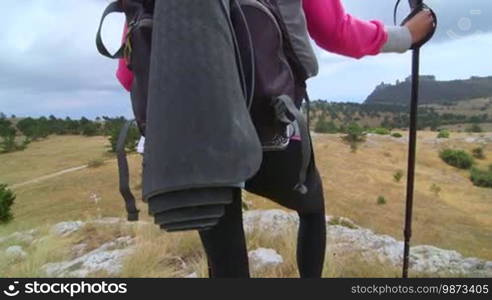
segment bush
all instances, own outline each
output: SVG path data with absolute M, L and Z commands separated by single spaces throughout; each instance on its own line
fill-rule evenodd
M 483 132 L 483 129 L 477 124 L 473 124 L 473 125 L 467 128 L 466 127 L 466 132 L 477 133 Z
M 431 188 L 430 186 L 430 191 L 434 193 L 436 196 L 440 196 L 439 195 L 442 189 L 438 185 L 434 184 L 432 184 Z
M 390 135 L 393 137 L 396 138 L 402 138 L 403 137 L 401 133 L 394 133 Z
M 481 159 L 485 159 L 485 155 L 482 147 L 477 147 L 472 150 L 472 154 L 474 158 Z
M 380 127 L 381 128 L 375 128 L 369 131 L 372 133 L 380 135 L 390 135 L 391 133 L 391 131 L 389 129 Z
M 96 123 L 92 123 L 92 122 L 84 125 L 82 128 L 81 134 L 84 136 L 90 137 L 95 136 L 99 134 L 99 129 Z
M 352 152 L 356 152 L 357 149 L 359 144 L 365 141 L 365 138 L 366 134 L 364 131 L 364 129 L 357 124 L 355 123 L 351 123 L 346 129 L 346 135 L 343 136 L 342 139 L 344 142 L 350 145 Z
M 437 136 L 438 139 L 445 138 L 449 138 L 450 136 L 450 132 L 448 130 L 444 129 L 442 130 L 440 130 Z
M 386 199 L 384 198 L 386 197 L 380 196 L 379 196 L 377 200 L 377 204 L 379 205 L 383 205 L 387 203 Z
M 357 226 L 350 221 L 344 218 L 338 217 L 332 217 L 328 222 L 329 225 L 336 225 L 346 227 L 352 229 L 357 229 Z
M 16 197 L 14 193 L 10 190 L 8 189 L 6 184 L 0 184 L 0 224 L 5 224 L 9 222 L 13 219 L 13 215 L 11 211 L 11 208 L 14 203 L 14 201 Z
M 490 165 L 488 170 L 481 170 L 476 168 L 472 168 L 470 176 L 470 178 L 474 185 L 480 187 L 485 187 L 492 188 L 492 165 Z
M 444 149 L 446 150 L 441 151 L 439 155 L 440 155 L 440 158 L 448 164 L 455 167 L 462 169 L 467 169 L 471 168 L 474 163 L 474 161 L 473 157 L 464 151 L 462 150 Z
M 337 133 L 340 131 L 339 130 L 336 125 L 332 122 L 329 122 L 324 119 L 325 118 L 321 118 L 316 122 L 314 130 L 317 133 Z
M 138 128 L 134 124 L 128 129 L 127 137 L 125 143 L 125 149 L 130 152 L 135 152 L 136 150 L 137 144 L 140 138 L 140 133 Z M 116 152 L 118 138 L 121 130 L 124 125 L 125 124 L 121 122 L 113 125 L 111 131 L 109 138 L 110 148 L 109 152 Z
M 393 176 L 393 177 L 395 181 L 396 182 L 400 182 L 403 177 L 403 172 L 402 170 L 398 170 Z

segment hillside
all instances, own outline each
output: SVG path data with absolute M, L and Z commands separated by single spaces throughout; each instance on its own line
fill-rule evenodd
M 124 218 L 124 204 L 118 193 L 116 165 L 112 157 L 106 154 L 107 141 L 101 137 L 53 136 L 33 144 L 24 151 L 0 155 L 0 181 L 18 186 L 13 188 L 18 197 L 14 208 L 15 220 L 7 226 L 0 226 L 0 239 L 14 235 L 14 239 L 0 244 L 0 253 L 15 245 L 22 245 L 29 256 L 25 262 L 10 262 L 0 258 L 0 271 L 19 276 L 40 275 L 40 267 L 45 264 L 76 259 L 74 252 L 87 254 L 94 250 L 115 251 L 122 245 L 134 245 L 139 250 L 125 262 L 120 276 L 186 276 L 176 266 L 185 262 L 188 267 L 198 271 L 198 276 L 205 276 L 204 259 L 197 236 L 192 233 L 169 235 L 157 230 L 146 213 L 142 213 L 142 222 L 131 227 L 107 225 L 103 222 Z M 476 257 L 492 261 L 492 201 L 492 189 L 474 187 L 468 178 L 468 173 L 449 166 L 442 162 L 436 153 L 444 147 L 460 148 L 469 151 L 478 146 L 483 146 L 487 159 L 478 162 L 482 168 L 492 164 L 492 137 L 491 133 L 479 134 L 453 133 L 449 140 L 437 140 L 435 132 L 419 132 L 419 141 L 414 221 L 413 245 L 430 245 L 441 248 L 455 250 L 465 257 Z M 405 177 L 398 183 L 393 178 L 397 170 L 405 170 L 407 141 L 405 136 L 400 139 L 384 136 L 370 135 L 357 153 L 351 153 L 349 147 L 341 142 L 338 134 L 314 135 L 317 161 L 324 182 L 327 214 L 351 219 L 354 223 L 379 235 L 388 235 L 393 239 L 401 240 L 405 197 Z M 395 276 L 398 270 L 378 261 L 359 263 L 349 268 L 347 262 L 362 258 L 346 255 L 342 250 L 335 261 L 329 252 L 326 276 Z M 250 250 L 263 247 L 276 249 L 284 258 L 284 265 L 273 273 L 260 273 L 256 276 L 296 276 L 294 235 L 290 234 L 278 239 L 257 233 L 249 235 Z M 63 240 L 52 234 L 52 225 L 73 220 L 68 227 L 95 222 L 100 225 L 90 225 Z M 245 200 L 252 210 L 276 209 L 281 208 L 269 201 L 246 193 Z M 96 168 L 82 168 L 54 177 L 47 177 L 36 182 L 34 179 L 86 164 L 92 159 L 105 159 L 105 164 Z M 138 188 L 141 162 L 140 155 L 130 155 L 133 187 Z M 22 233 L 29 233 L 33 229 L 37 232 L 31 241 L 41 239 L 39 243 L 29 244 L 23 241 Z M 379 196 L 385 197 L 386 205 L 377 205 Z M 386 237 L 373 247 L 383 247 Z M 333 227 L 328 238 L 333 238 L 337 227 Z M 145 204 L 138 202 L 139 208 L 146 212 Z M 40 168 L 28 167 L 35 162 Z
M 439 81 L 433 76 L 421 76 L 420 85 L 420 104 L 449 104 L 457 101 L 478 98 L 492 97 L 492 76 L 488 77 L 472 77 L 466 80 Z M 376 87 L 374 91 L 368 96 L 365 102 L 367 104 L 387 104 L 396 105 L 408 102 L 410 98 L 411 84 L 410 78 L 402 82 L 397 81 L 395 84 L 389 84 L 383 83 Z
M 371 128 L 378 127 L 407 129 L 409 120 L 409 107 L 405 105 L 376 104 L 343 103 L 337 102 L 313 101 L 311 105 L 311 124 L 313 130 L 318 131 L 317 127 L 326 129 L 318 132 L 332 133 L 343 131 L 343 127 L 345 127 L 352 123 L 356 123 L 363 127 L 367 127 Z M 418 117 L 418 123 L 419 129 L 434 130 L 445 128 L 449 128 L 458 131 L 465 131 L 474 125 L 479 125 L 483 131 L 492 131 L 492 97 L 488 98 L 481 98 L 458 101 L 448 105 L 436 104 L 423 104 L 419 106 Z

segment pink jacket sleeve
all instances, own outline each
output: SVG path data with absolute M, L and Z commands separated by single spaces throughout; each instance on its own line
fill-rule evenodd
M 375 55 L 379 53 L 388 39 L 388 35 L 382 22 L 376 21 L 365 21 L 355 18 L 345 12 L 340 0 L 303 0 L 303 7 L 306 17 L 309 32 L 311 36 L 320 47 L 328 51 L 355 58 L 360 58 L 367 55 Z
M 130 91 L 133 80 L 133 73 L 128 69 L 126 60 L 124 59 L 119 59 L 118 67 L 116 72 L 116 76 L 119 81 L 122 85 L 127 91 Z M 123 33 L 123 42 L 124 42 L 128 30 L 126 24 L 125 25 Z

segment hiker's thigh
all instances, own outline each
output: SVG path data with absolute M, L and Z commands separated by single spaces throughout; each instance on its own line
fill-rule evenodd
M 261 168 L 255 176 L 246 182 L 245 189 L 250 192 L 264 197 L 270 199 L 283 206 L 297 211 L 300 213 L 307 213 L 324 212 L 324 201 L 322 181 L 314 162 L 314 155 L 309 166 L 306 182 L 308 193 L 303 195 L 293 189 L 298 181 L 301 164 L 301 142 L 292 140 L 287 149 L 283 151 L 265 152 L 263 158 Z

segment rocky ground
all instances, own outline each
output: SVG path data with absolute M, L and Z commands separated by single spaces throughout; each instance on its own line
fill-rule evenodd
M 327 226 L 328 250 L 333 257 L 348 255 L 355 253 L 367 259 L 396 267 L 401 267 L 403 243 L 387 235 L 379 235 L 367 229 L 360 227 L 349 219 L 326 216 Z M 87 244 L 81 243 L 74 245 L 71 250 L 70 260 L 46 263 L 41 268 L 41 273 L 51 277 L 86 277 L 92 274 L 106 274 L 110 276 L 118 276 L 122 268 L 124 259 L 135 251 L 136 237 L 130 235 L 119 237 L 89 249 Z M 431 276 L 492 277 L 492 261 L 486 261 L 476 258 L 464 257 L 456 251 L 440 249 L 432 246 L 420 245 L 411 248 L 410 266 L 413 271 Z M 245 230 L 249 232 L 256 231 L 279 235 L 289 230 L 295 230 L 298 220 L 297 215 L 279 210 L 255 210 L 245 212 L 244 217 Z M 4 254 L 10 261 L 15 262 L 26 260 L 29 254 L 25 250 L 26 245 L 36 244 L 47 237 L 38 230 L 34 229 L 27 231 L 14 233 L 8 236 L 0 237 L 0 245 L 5 244 L 11 245 L 4 249 Z M 68 238 L 80 231 L 86 226 L 135 226 L 119 218 L 104 218 L 88 222 L 76 221 L 61 222 L 51 227 L 48 234 L 61 238 Z M 284 259 L 276 249 L 257 248 L 249 252 L 250 263 L 253 270 L 275 267 L 284 263 Z M 194 272 L 184 277 L 192 278 L 199 276 Z

